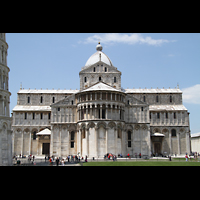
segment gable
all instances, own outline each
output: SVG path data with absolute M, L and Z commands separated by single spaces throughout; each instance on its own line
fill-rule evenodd
M 111 86 L 101 81 L 99 82 L 98 82 L 84 90 L 81 92 L 96 91 L 100 90 L 107 91 L 111 91 L 120 92 L 122 91 L 118 90 Z

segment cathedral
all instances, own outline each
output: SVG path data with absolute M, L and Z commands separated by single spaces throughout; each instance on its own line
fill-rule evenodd
M 172 154 L 183 155 L 190 152 L 190 136 L 189 113 L 182 103 L 182 92 L 178 87 L 174 89 L 123 89 L 121 86 L 121 77 L 122 73 L 114 66 L 110 59 L 103 51 L 103 46 L 99 42 L 96 48 L 96 52 L 89 58 L 84 66 L 79 73 L 80 81 L 80 90 L 41 90 L 24 89 L 20 88 L 18 92 L 17 104 L 13 110 L 13 120 L 12 124 L 13 134 L 13 155 L 52 155 L 60 157 L 65 157 L 69 155 L 78 155 L 99 158 L 108 153 L 125 156 L 129 154 L 133 156 L 140 154 L 148 157 L 154 155 L 158 156 Z

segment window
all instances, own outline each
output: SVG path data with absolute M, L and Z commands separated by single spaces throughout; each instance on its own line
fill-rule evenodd
M 73 104 L 73 99 L 71 102 L 72 106 Z
M 41 103 L 43 103 L 43 97 L 41 95 L 40 102 Z
M 127 102 L 128 106 L 129 104 L 129 99 Z
M 28 103 L 30 103 L 30 97 L 28 97 L 27 102 Z
M 52 97 L 52 103 L 55 103 L 55 97 Z
M 157 95 L 156 98 L 156 102 L 159 102 L 159 99 Z
M 35 117 L 35 113 L 32 113 L 32 118 L 34 121 Z
M 160 119 L 160 113 L 157 113 L 157 119 Z
M 97 71 L 96 70 L 95 66 L 93 69 L 93 72 Z
M 168 119 L 168 113 L 166 113 L 166 119 Z
M 143 96 L 143 101 L 146 102 L 146 98 L 147 97 Z
M 59 106 L 57 110 L 60 111 L 60 107 Z
M 116 83 L 116 77 L 114 77 L 114 83 Z
M 172 103 L 172 96 L 170 96 L 170 103 Z
M 34 131 L 33 134 L 33 140 L 36 140 L 36 131 Z
M 43 113 L 40 113 L 40 119 L 43 119 Z
M 128 131 L 128 147 L 131 147 L 131 131 Z
M 50 121 L 51 117 L 51 113 L 48 114 L 48 118 Z
M 176 113 L 174 111 L 174 119 L 176 119 Z
M 101 81 L 101 77 L 99 77 L 99 81 Z
M 75 134 L 73 130 L 71 133 L 71 148 L 74 148 L 74 142 Z
M 107 72 L 107 67 L 105 67 L 105 72 Z
M 87 82 L 87 77 L 83 78 L 85 79 L 85 82 Z
M 26 121 L 27 117 L 27 113 L 25 113 L 24 118 Z
M 141 107 L 141 111 L 143 111 L 143 107 Z
M 174 129 L 171 130 L 172 137 L 175 137 L 176 135 L 176 130 Z

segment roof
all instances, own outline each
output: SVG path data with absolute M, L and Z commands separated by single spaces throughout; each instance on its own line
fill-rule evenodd
M 153 133 L 155 134 L 151 134 L 151 136 L 162 137 L 166 136 L 165 135 L 161 133 Z
M 187 110 L 184 105 L 149 105 L 149 111 L 166 111 L 164 110 L 169 111 L 180 111 Z
M 46 128 L 46 129 L 43 130 L 37 133 L 36 135 L 51 135 L 51 131 L 50 130 Z
M 88 88 L 80 92 L 95 91 L 99 91 L 100 90 L 105 91 L 109 91 L 122 92 L 120 90 L 113 88 L 115 87 L 110 86 L 107 84 L 103 82 L 99 82 L 97 83 L 92 86 L 91 86 Z
M 125 93 L 182 93 L 182 92 L 181 90 L 177 88 L 178 89 L 174 88 L 176 89 L 125 89 Z
M 85 69 L 90 66 L 100 61 L 101 61 L 110 66 L 114 66 L 113 65 L 110 59 L 106 54 L 102 52 L 103 47 L 100 44 L 100 42 L 96 47 L 97 52 L 96 52 L 91 56 L 90 57 L 87 61 L 85 65 L 86 66 L 82 68 L 82 70 Z
M 53 93 L 58 94 L 72 94 L 77 92 L 80 90 L 43 90 L 39 89 L 41 90 L 34 89 L 36 90 L 30 89 L 23 89 L 21 90 L 20 91 L 19 89 L 18 94 L 29 93 L 36 93 L 34 94 L 40 93 L 44 93 L 48 94 L 49 92 L 49 94 Z
M 191 134 L 191 138 L 198 137 L 200 137 L 200 131 L 199 133 L 195 133 Z
M 51 111 L 51 107 L 49 106 L 28 106 L 20 105 L 16 105 L 13 109 L 13 111 Z

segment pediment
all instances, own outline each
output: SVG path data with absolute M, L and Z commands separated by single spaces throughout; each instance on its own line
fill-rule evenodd
M 110 91 L 121 92 L 121 91 L 105 83 L 101 81 L 98 82 L 84 90 L 81 92 L 96 91 L 102 90 L 105 91 Z

